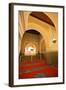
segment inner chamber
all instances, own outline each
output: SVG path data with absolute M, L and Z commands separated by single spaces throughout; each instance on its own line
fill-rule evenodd
M 58 25 L 57 26 L 58 22 L 58 15 L 57 13 L 47 12 L 27 12 L 19 11 L 19 21 L 18 19 L 19 23 L 19 44 L 18 42 L 19 50 L 18 48 L 19 52 L 19 61 L 18 59 L 19 65 L 19 79 L 35 78 L 48 77 L 58 77 L 58 29 L 57 31 Z
M 38 59 L 44 59 L 45 57 L 45 55 L 44 55 L 46 51 L 45 44 L 44 40 L 42 36 L 38 31 L 34 30 L 28 30 L 24 33 L 21 43 L 22 41 L 21 48 L 21 53 L 23 57 L 21 60 L 25 58 L 25 60 L 30 60 L 31 58 L 30 59 L 31 55 L 33 60 Z

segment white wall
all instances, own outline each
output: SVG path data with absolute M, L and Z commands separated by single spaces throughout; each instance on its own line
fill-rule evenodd
M 48 90 L 65 90 L 66 86 L 66 84 L 62 85 L 56 85 L 42 86 L 27 87 L 22 87 L 18 88 L 20 87 L 16 88 L 12 88 L 8 87 L 8 52 L 9 54 L 8 49 L 9 51 L 8 46 L 8 42 L 9 44 L 8 39 L 9 41 L 8 36 L 8 23 L 9 25 L 8 18 L 8 3 L 11 2 L 16 2 L 29 3 L 42 4 L 57 5 L 65 5 L 66 8 L 65 2 L 66 3 L 65 1 L 66 1 L 66 0 L 4 0 L 0 0 L 0 90 L 3 90 L 1 89 L 6 90 L 12 90 L 10 89 L 17 90 L 35 90 L 33 89 L 38 90 L 45 90 L 43 89 Z

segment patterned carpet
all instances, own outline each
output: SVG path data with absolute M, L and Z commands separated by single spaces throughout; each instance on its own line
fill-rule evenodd
M 45 61 L 46 60 L 31 60 L 33 61 L 29 60 L 25 60 L 21 61 L 21 62 L 19 66 L 19 79 L 33 78 L 37 78 L 46 77 L 57 77 L 58 75 L 58 68 L 52 65 L 48 65 Z

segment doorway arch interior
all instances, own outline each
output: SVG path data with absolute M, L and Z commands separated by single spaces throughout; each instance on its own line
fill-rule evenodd
M 25 33 L 24 33 L 21 43 L 22 41 L 21 46 L 21 51 L 25 58 L 26 57 L 29 56 L 27 57 L 32 56 L 35 58 L 39 57 L 37 58 L 42 59 L 43 56 L 46 51 L 45 43 L 41 34 L 39 34 L 41 33 L 35 30 L 31 30 L 33 29 L 25 31 Z M 42 40 L 43 43 L 41 43 Z M 43 51 L 44 49 L 44 53 Z M 43 44 L 44 44 L 44 45 L 43 46 Z

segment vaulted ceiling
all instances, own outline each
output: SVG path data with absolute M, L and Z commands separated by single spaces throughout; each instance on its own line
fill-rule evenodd
M 32 12 L 30 15 L 38 19 L 51 25 L 54 27 L 55 27 L 53 22 L 52 21 L 47 15 L 42 12 Z

